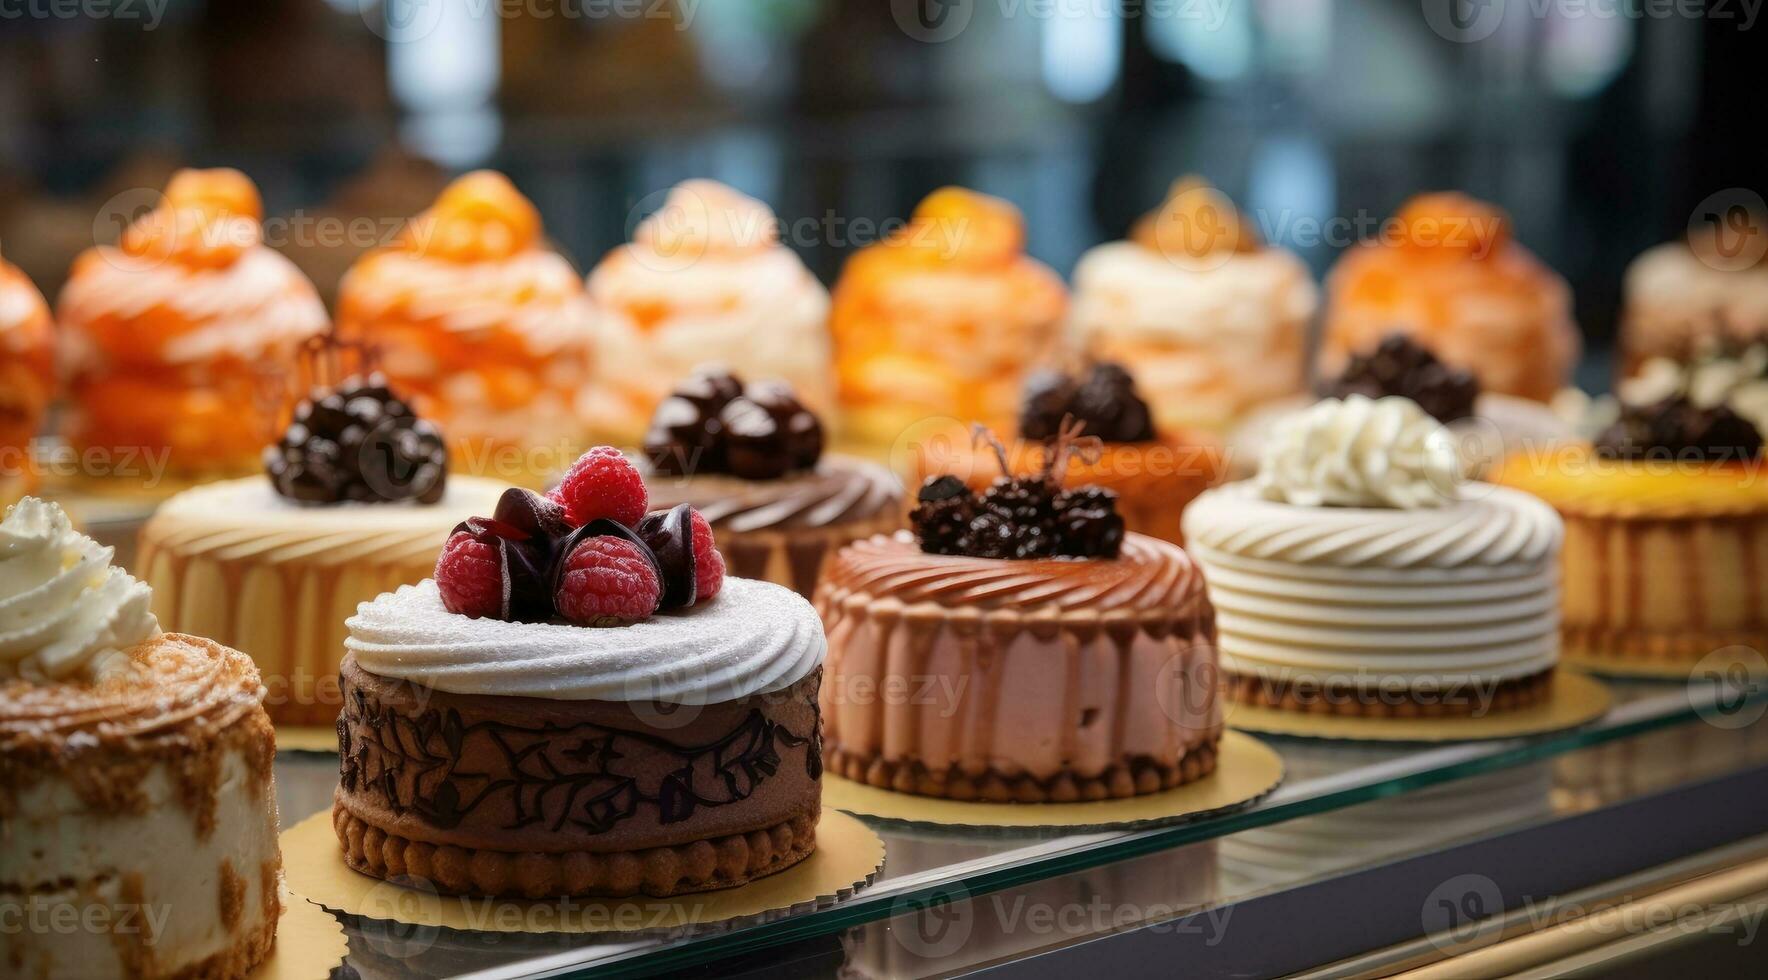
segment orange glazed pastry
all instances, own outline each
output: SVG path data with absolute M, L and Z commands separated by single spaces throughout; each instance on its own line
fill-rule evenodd
M 503 175 L 481 170 L 453 181 L 429 210 L 413 218 L 395 243 L 366 255 L 340 284 L 338 315 L 340 335 L 379 348 L 385 373 L 401 391 L 409 393 L 420 415 L 434 419 L 451 440 L 455 467 L 486 476 L 498 471 L 517 480 L 566 467 L 582 447 L 588 430 L 577 400 L 589 379 L 592 324 L 581 278 L 566 260 L 544 246 L 539 212 Z
M 1156 429 L 1150 407 L 1139 395 L 1135 381 L 1121 365 L 1097 362 L 1081 377 L 1054 370 L 1035 373 L 1027 383 L 1018 439 L 1009 446 L 994 443 L 990 452 L 971 433 L 949 426 L 919 435 L 910 449 L 915 485 L 941 473 L 960 474 L 974 491 L 983 492 L 1004 474 L 1023 475 L 1037 472 L 1048 440 L 1057 436 L 1066 417 L 1080 423 L 1084 434 L 1102 439 L 1097 454 L 1069 454 L 1064 479 L 1069 484 L 1094 486 L 1114 492 L 1127 529 L 1182 544 L 1181 519 L 1186 504 L 1223 478 L 1226 467 L 1225 451 L 1217 438 L 1199 429 Z
M 54 378 L 53 335 L 48 308 L 41 294 L 17 268 L 0 259 L 0 506 L 4 506 L 31 489 L 36 477 L 30 454 L 31 442 L 43 424 L 52 393 Z
M 1175 183 L 1162 206 L 1136 223 L 1129 239 L 1089 249 L 1076 267 L 1074 304 L 1068 321 L 1070 332 L 1081 348 L 1100 358 L 1133 365 L 1163 430 L 1197 425 L 1220 431 L 1258 405 L 1303 391 L 1306 331 L 1319 301 L 1309 269 L 1292 253 L 1262 244 L 1255 228 L 1225 197 L 1200 179 L 1186 178 Z
M 824 755 L 830 770 L 850 779 L 905 793 L 1000 802 L 1059 802 L 1133 796 L 1169 788 L 1213 773 L 1220 734 L 1215 619 L 1199 568 L 1174 544 L 1125 531 L 1110 494 L 1094 487 L 1062 488 L 1056 477 L 1073 445 L 1073 428 L 1064 428 L 1039 475 L 1004 482 L 977 496 L 950 474 L 927 481 L 912 517 L 916 534 L 879 535 L 843 548 L 830 563 L 814 599 L 829 637 L 822 701 Z
M 1638 663 L 1690 667 L 1710 652 L 1737 645 L 1768 652 L 1768 479 L 1763 475 L 1762 436 L 1750 423 L 1727 407 L 1699 408 L 1679 396 L 1645 407 L 1632 407 L 1591 446 L 1577 446 L 1542 455 L 1518 455 L 1507 460 L 1497 479 L 1543 498 L 1560 512 L 1566 524 L 1562 615 L 1565 655 L 1593 665 Z
M 293 368 L 297 346 L 326 329 L 327 315 L 311 283 L 286 258 L 262 243 L 262 208 L 256 186 L 237 170 L 181 170 L 168 185 L 161 205 L 131 225 L 118 245 L 92 248 L 77 259 L 57 307 L 72 399 L 67 434 L 75 449 L 108 449 L 121 477 L 133 453 L 169 457 L 168 470 L 190 476 L 248 472 L 272 434 L 279 394 Z
M 636 442 L 645 432 L 651 415 L 680 379 L 704 363 L 715 362 L 741 374 L 780 378 L 788 382 L 811 409 L 827 413 L 833 402 L 828 328 L 829 294 L 796 254 L 779 240 L 778 221 L 767 205 L 711 180 L 689 180 L 672 189 L 662 207 L 639 224 L 631 243 L 611 251 L 590 275 L 587 287 L 598 312 L 598 359 L 595 386 L 597 435 L 623 443 Z
M 1054 344 L 1066 303 L 1065 286 L 1049 268 L 1024 255 L 1024 223 L 1018 210 L 1005 201 L 957 188 L 944 188 L 921 202 L 908 226 L 850 259 L 835 290 L 831 328 L 835 344 L 838 391 L 848 433 L 860 441 L 888 445 L 915 423 L 931 417 L 952 417 L 1005 429 L 1014 414 L 1019 386 L 1028 368 Z
M 1450 365 L 1474 371 L 1483 390 L 1547 401 L 1566 384 L 1581 347 L 1571 315 L 1570 293 L 1565 281 L 1512 239 L 1508 217 L 1498 209 L 1457 193 L 1432 193 L 1411 199 L 1397 215 L 1393 232 L 1349 251 L 1329 274 L 1321 370 L 1330 376 L 1341 372 L 1352 355 L 1373 349 L 1386 334 L 1397 330 L 1412 334 Z

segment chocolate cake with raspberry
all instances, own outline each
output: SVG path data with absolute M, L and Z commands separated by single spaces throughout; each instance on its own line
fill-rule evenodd
M 687 503 L 706 516 L 734 574 L 788 585 L 806 597 L 812 593 L 826 557 L 842 545 L 900 527 L 903 496 L 900 481 L 885 467 L 868 461 L 826 453 L 823 424 L 784 382 L 770 380 L 747 383 L 722 368 L 707 367 L 686 379 L 658 406 L 645 441 L 645 481 L 654 504 L 665 507 Z
M 444 545 L 434 578 L 365 603 L 348 623 L 339 732 L 341 769 L 332 818 L 348 864 L 365 875 L 422 877 L 444 893 L 523 897 L 672 895 L 734 886 L 788 868 L 812 853 L 820 810 L 821 724 L 817 699 L 827 641 L 807 600 L 779 585 L 730 576 L 706 517 L 686 503 L 652 511 L 642 477 L 622 452 L 601 446 L 584 455 L 550 495 L 509 488 L 490 515 L 462 521 Z

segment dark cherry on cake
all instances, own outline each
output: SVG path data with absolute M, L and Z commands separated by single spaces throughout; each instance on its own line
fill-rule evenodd
M 1220 480 L 1226 465 L 1219 439 L 1199 431 L 1160 432 L 1131 371 L 1119 363 L 1096 361 L 1075 369 L 1048 368 L 1032 373 L 1023 388 L 1018 437 L 1008 449 L 991 454 L 974 440 L 966 450 L 955 427 L 942 439 L 927 439 L 915 460 L 916 476 L 924 481 L 944 473 L 960 473 L 977 494 L 998 493 L 990 486 L 1003 472 L 1016 478 L 1020 493 L 1044 480 L 1050 442 L 1059 437 L 1066 421 L 1094 440 L 1088 453 L 1067 453 L 1056 480 L 1113 494 L 1113 511 L 1129 529 L 1177 543 L 1181 539 L 1180 514 L 1189 501 Z M 995 537 L 1017 540 L 1007 551 L 1024 550 L 1057 521 L 1047 508 L 1036 515 L 1026 512 L 1035 533 L 993 527 Z
M 1703 408 L 1680 393 L 1651 404 L 1624 406 L 1621 417 L 1596 437 L 1594 450 L 1600 458 L 1620 460 L 1673 460 L 1697 462 L 1736 462 L 1753 460 L 1762 455 L 1764 439 L 1754 424 L 1723 403 Z
M 752 480 L 775 479 L 816 466 L 825 446 L 821 421 L 800 402 L 789 384 L 774 380 L 746 384 L 725 369 L 711 368 L 695 373 L 658 407 L 645 440 L 645 452 L 656 472 L 678 476 L 719 473 Z
M 825 427 L 784 381 L 745 381 L 719 366 L 708 366 L 687 377 L 657 408 L 643 447 L 645 482 L 658 508 L 688 504 L 705 517 L 733 575 L 784 584 L 807 598 L 812 594 L 827 556 L 847 543 L 901 528 L 904 492 L 897 476 L 879 463 L 825 452 Z
M 507 489 L 491 517 L 474 517 L 455 527 L 438 561 L 435 576 L 445 609 L 462 615 L 514 622 L 565 621 L 584 626 L 614 626 L 643 620 L 658 611 L 690 607 L 714 597 L 722 585 L 725 567 L 705 518 L 686 504 L 647 515 L 648 499 L 640 473 L 617 448 L 603 446 L 583 454 L 556 489 L 545 496 L 523 488 Z
M 447 487 L 448 451 L 438 428 L 420 417 L 390 389 L 384 376 L 376 373 L 347 379 L 336 387 L 317 389 L 296 405 L 292 422 L 275 445 L 266 448 L 263 463 L 277 493 L 298 504 L 320 506 L 349 502 L 394 502 L 410 500 L 428 504 L 441 500 Z
M 1386 335 L 1373 350 L 1352 356 L 1341 375 L 1321 387 L 1321 397 L 1342 398 L 1355 393 L 1374 399 L 1390 396 L 1405 397 L 1419 404 L 1427 414 L 1445 424 L 1473 416 L 1480 389 L 1477 379 L 1470 371 L 1450 367 L 1406 333 L 1396 331 Z
M 1096 459 L 1102 440 L 1080 436 L 1085 425 L 1068 415 L 1058 422 L 1054 438 L 1046 448 L 1044 466 L 1037 475 L 1000 477 L 986 490 L 976 494 L 962 479 L 949 475 L 929 477 L 921 487 L 910 520 L 924 552 L 996 559 L 1074 558 L 1116 558 L 1125 533 L 1125 522 L 1117 512 L 1117 494 L 1094 485 L 1065 490 L 1062 483 L 1071 456 Z M 1008 470 L 1005 447 L 980 428 L 976 438 L 992 445 L 1004 471 Z

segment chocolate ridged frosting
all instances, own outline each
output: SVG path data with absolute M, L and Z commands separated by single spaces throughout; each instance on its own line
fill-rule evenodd
M 773 480 L 749 480 L 719 475 L 673 477 L 645 471 L 652 509 L 666 509 L 686 502 L 699 510 L 716 531 L 743 533 L 770 529 L 823 528 L 870 520 L 902 505 L 901 482 L 884 466 L 850 457 L 825 456 L 814 470 Z
M 825 580 L 833 590 L 912 603 L 928 602 L 945 608 L 1085 610 L 1096 613 L 1157 611 L 1191 617 L 1204 601 L 1203 581 L 1197 567 L 1177 545 L 1134 533 L 1126 535 L 1119 557 L 1112 560 L 1004 560 L 924 553 L 907 531 L 891 536 L 879 535 L 843 548 L 832 560 Z

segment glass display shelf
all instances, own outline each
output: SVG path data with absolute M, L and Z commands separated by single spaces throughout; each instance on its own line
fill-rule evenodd
M 993 894 L 1053 887 L 1121 904 L 1127 887 L 1138 898 L 1123 907 L 1170 916 L 1298 886 L 1316 876 L 1393 858 L 1396 850 L 1427 849 L 1549 815 L 1554 807 L 1593 807 L 1641 792 L 1649 780 L 1637 756 L 1667 759 L 1680 778 L 1708 770 L 1717 775 L 1768 762 L 1768 691 L 1758 686 L 1722 687 L 1709 678 L 1686 683 L 1610 681 L 1616 703 L 1602 719 L 1581 728 L 1542 736 L 1443 745 L 1355 743 L 1266 737 L 1284 759 L 1287 777 L 1277 790 L 1248 808 L 1198 821 L 1148 829 L 1075 833 L 946 829 L 867 820 L 886 844 L 886 863 L 874 882 L 843 902 L 776 917 L 631 935 L 491 934 L 413 928 L 370 920 L 348 921 L 352 965 L 363 978 L 412 975 L 510 977 L 647 974 L 760 953 L 768 957 L 856 942 L 919 915 Z M 1400 823 L 1417 822 L 1404 808 L 1420 807 L 1439 837 L 1384 831 L 1375 849 L 1330 844 L 1331 859 L 1261 865 L 1261 856 L 1281 855 L 1284 833 L 1306 834 L 1310 823 L 1337 811 L 1400 804 Z M 329 807 L 336 780 L 335 757 L 287 752 L 278 758 L 278 786 L 285 826 Z M 1193 887 L 1188 855 L 1201 849 L 1211 854 L 1208 888 Z M 1570 783 L 1537 783 L 1555 762 L 1583 759 Z M 892 941 L 890 953 L 925 960 L 928 950 Z M 1149 861 L 1147 873 L 1108 873 Z M 1690 738 L 1713 742 L 1697 751 L 1683 744 Z M 890 972 L 946 972 L 936 965 Z M 1062 931 L 1070 940 L 1090 934 L 1084 929 Z

